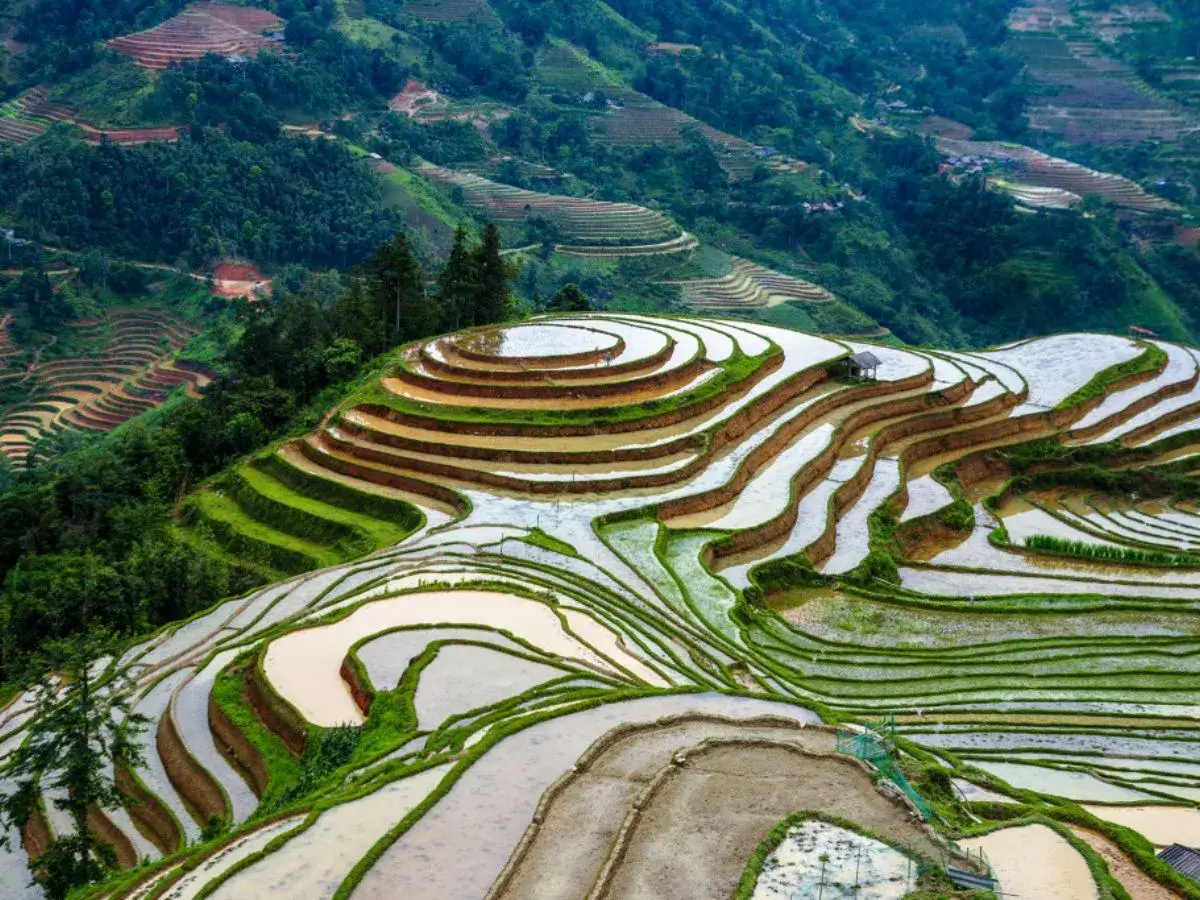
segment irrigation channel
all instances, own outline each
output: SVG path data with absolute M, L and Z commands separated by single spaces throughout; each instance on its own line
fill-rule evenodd
M 917 887 L 988 886 L 1018 897 L 1200 896 L 1154 853 L 1165 844 L 1200 845 L 1200 507 L 1199 362 L 1190 349 L 1105 335 L 1069 334 L 978 352 L 944 353 L 810 335 L 742 320 L 589 314 L 463 332 L 400 349 L 379 379 L 346 398 L 314 432 L 246 463 L 193 500 L 191 524 L 227 553 L 251 556 L 279 580 L 135 643 L 108 667 L 131 676 L 136 709 L 154 723 L 141 740 L 147 767 L 121 776 L 130 801 L 94 817 L 148 863 L 119 874 L 94 897 L 492 898 L 901 897 Z M 34 898 L 20 840 L 0 853 L 0 894 Z M 0 713 L 0 754 L 9 754 L 27 734 L 31 701 L 22 695 Z M 30 824 L 44 835 L 69 827 L 53 814 Z M 330 763 L 323 755 L 334 740 L 349 747 Z

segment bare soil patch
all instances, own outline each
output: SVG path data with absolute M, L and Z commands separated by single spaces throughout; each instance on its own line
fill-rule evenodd
M 843 757 L 806 755 L 780 745 L 717 745 L 693 755 L 656 793 L 631 833 L 627 852 L 617 866 L 605 897 L 626 900 L 693 900 L 697 897 L 731 896 L 753 850 L 773 826 L 788 815 L 802 809 L 820 810 L 854 821 L 872 832 L 916 846 L 924 854 L 938 853 L 923 826 L 905 806 L 884 796 L 855 761 Z

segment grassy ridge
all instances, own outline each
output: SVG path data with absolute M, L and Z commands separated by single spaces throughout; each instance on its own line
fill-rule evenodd
M 1055 409 L 1073 409 L 1095 399 L 1103 398 L 1120 382 L 1143 375 L 1158 374 L 1166 366 L 1168 359 L 1167 352 L 1154 345 L 1146 345 L 1145 352 L 1132 360 L 1113 366 L 1098 373 L 1084 385 L 1059 403 Z
M 193 537 L 203 544 L 214 542 L 222 550 L 278 572 L 293 573 L 334 565 L 397 543 L 422 525 L 425 518 L 415 506 L 393 498 L 374 495 L 335 482 L 319 479 L 273 456 L 239 467 L 216 484 L 189 500 L 184 513 L 185 521 L 194 526 L 203 523 L 209 533 Z

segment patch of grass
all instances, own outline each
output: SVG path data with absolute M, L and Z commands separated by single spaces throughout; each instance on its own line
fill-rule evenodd
M 1032 535 L 1025 538 L 1024 545 L 1026 549 L 1047 552 L 1070 557 L 1108 562 L 1177 567 L 1200 567 L 1200 557 L 1126 547 L 1098 544 L 1081 541 L 1073 541 L 1047 535 Z
M 230 497 L 212 490 L 199 493 L 188 501 L 184 514 L 189 523 L 200 521 L 206 523 L 218 544 L 232 554 L 249 558 L 255 565 L 266 566 L 293 574 L 336 564 L 342 559 L 338 553 L 325 546 L 281 532 L 252 518 Z
M 579 556 L 573 545 L 549 535 L 539 528 L 535 528 L 523 539 L 525 542 L 559 554 L 570 556 Z

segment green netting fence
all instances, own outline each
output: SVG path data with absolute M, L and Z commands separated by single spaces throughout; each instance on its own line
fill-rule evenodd
M 893 755 L 895 727 L 894 716 L 890 715 L 867 723 L 862 733 L 845 731 L 838 733 L 836 746 L 838 751 L 861 759 L 877 770 L 896 786 L 913 804 L 927 821 L 936 815 L 931 806 L 912 786 L 902 772 Z

